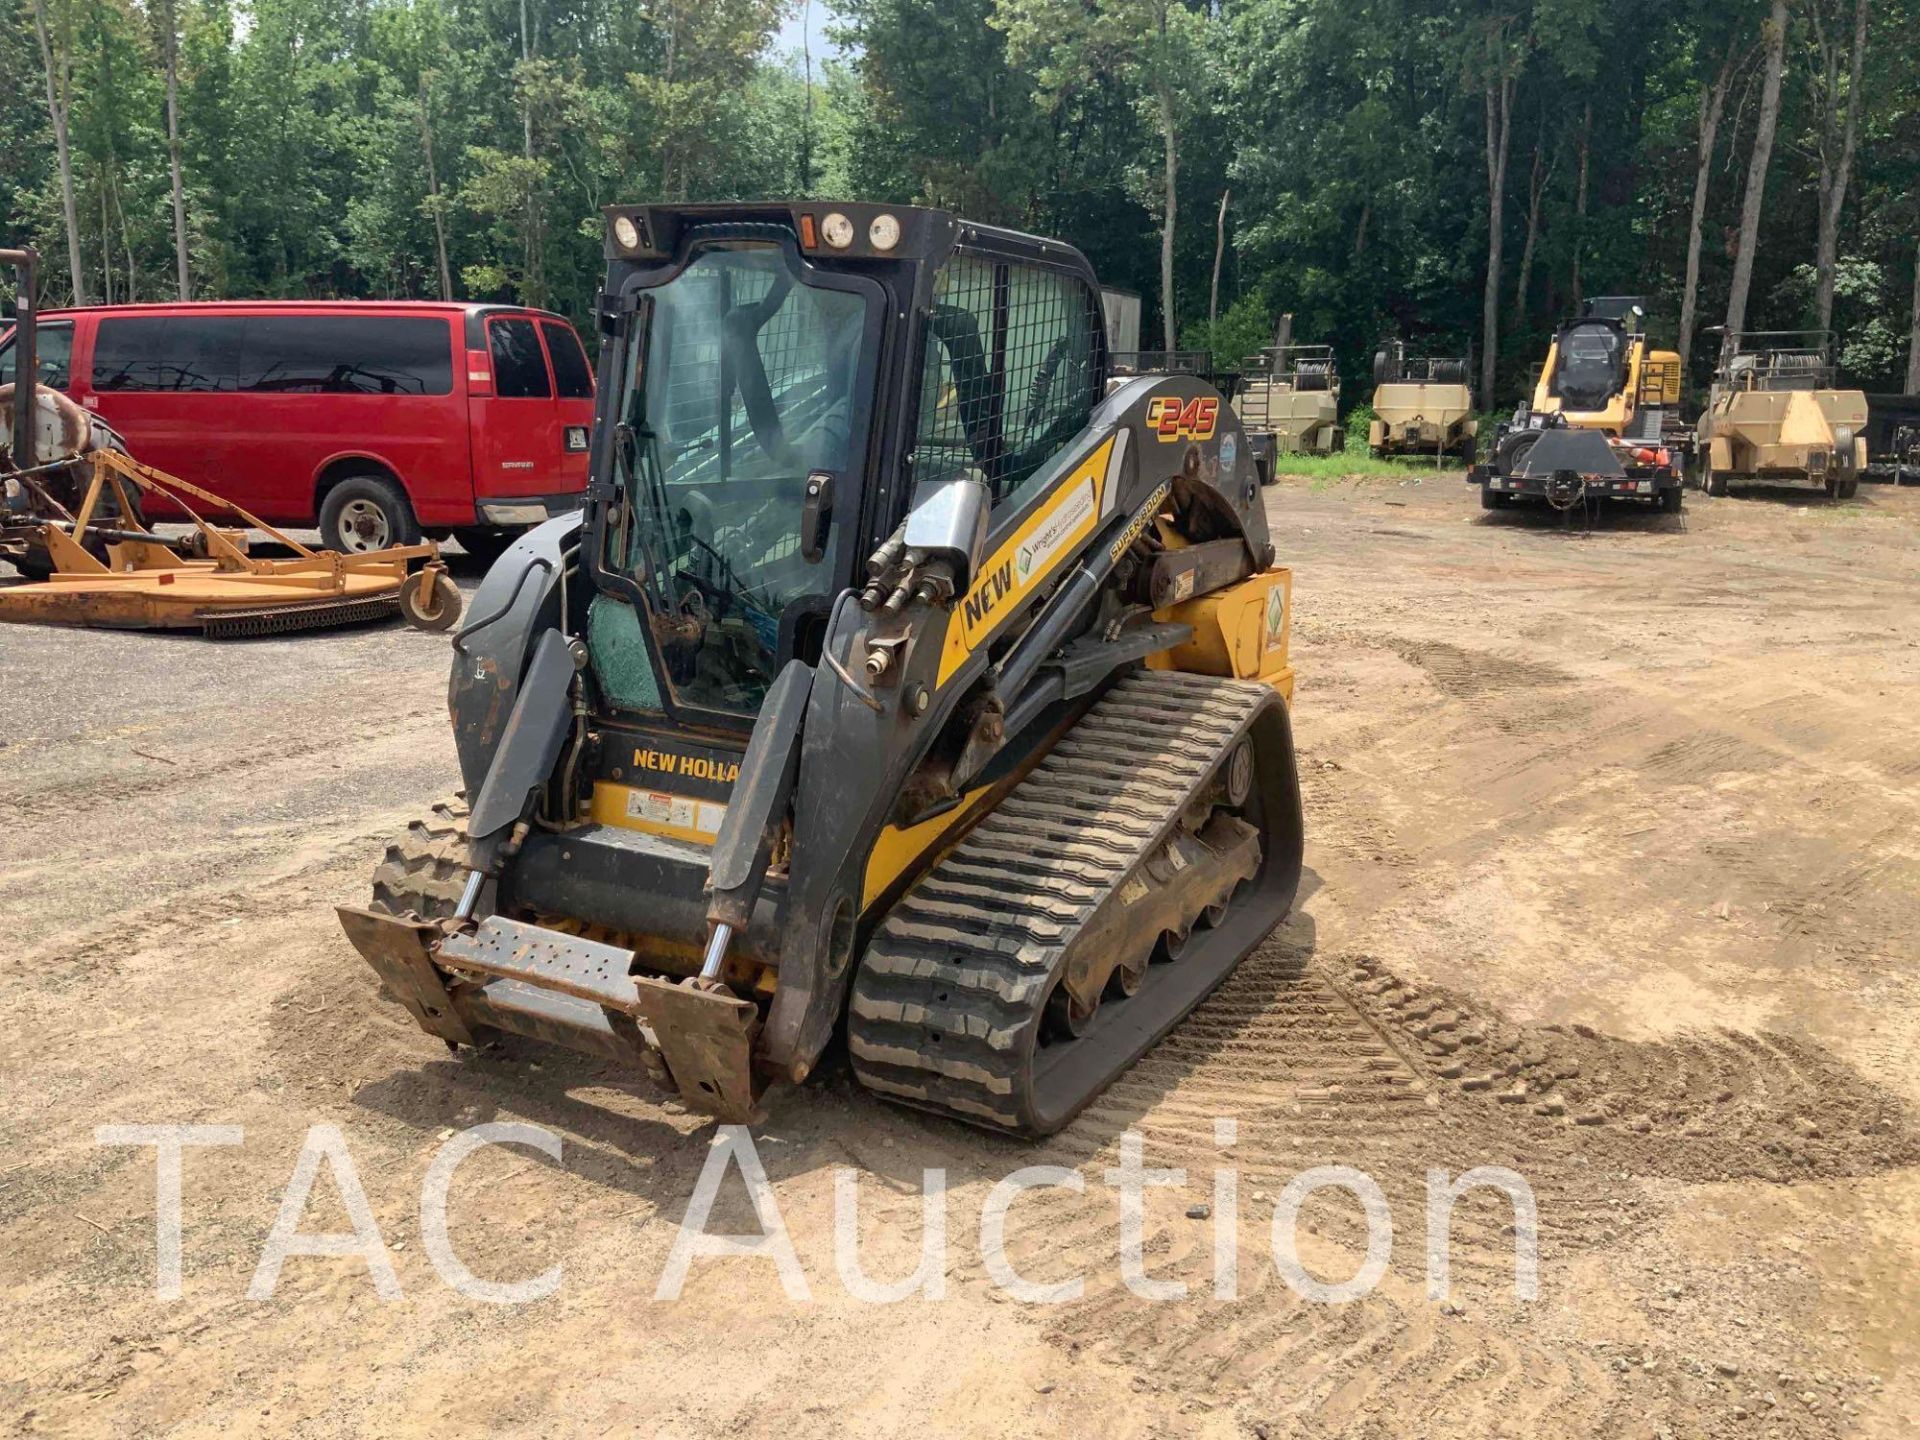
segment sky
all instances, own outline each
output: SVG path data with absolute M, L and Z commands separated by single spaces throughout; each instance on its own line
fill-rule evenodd
M 828 40 L 824 31 L 831 19 L 830 7 L 826 0 L 797 0 L 793 14 L 783 25 L 776 41 L 776 48 L 780 51 L 800 52 L 804 38 L 811 37 L 813 55 L 817 60 L 838 53 Z

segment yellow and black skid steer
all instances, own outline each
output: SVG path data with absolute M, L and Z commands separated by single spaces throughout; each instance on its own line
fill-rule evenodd
M 1020 1136 L 1053 1133 L 1208 994 L 1289 910 L 1301 875 L 1302 809 L 1290 724 L 1290 573 L 1276 565 L 1246 432 L 1215 388 L 1188 374 L 1111 377 L 1099 287 L 1086 259 L 1067 245 L 912 207 L 778 203 L 614 207 L 608 211 L 597 409 L 587 507 L 529 532 L 494 563 L 454 639 L 450 705 L 467 803 L 415 824 L 375 873 L 373 904 L 339 911 L 351 940 L 424 1029 L 458 1047 L 511 1031 L 640 1065 L 694 1108 L 734 1121 L 753 1117 L 769 1084 L 804 1082 L 843 1023 L 854 1075 L 878 1094 Z

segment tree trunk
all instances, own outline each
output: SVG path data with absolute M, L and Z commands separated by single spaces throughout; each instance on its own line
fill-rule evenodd
M 1726 58 L 1715 81 L 1703 89 L 1701 97 L 1696 173 L 1690 221 L 1678 340 L 1683 370 L 1691 363 L 1691 351 L 1697 314 L 1697 300 L 1704 219 L 1709 195 L 1711 170 L 1718 130 L 1732 78 L 1741 58 L 1735 44 L 1730 44 Z
M 1516 289 L 1515 320 L 1517 325 L 1524 326 L 1527 318 L 1527 298 L 1539 227 L 1539 217 L 1544 191 L 1553 167 L 1543 164 L 1543 142 L 1537 141 L 1534 149 L 1530 176 L 1527 224 Z
M 1834 293 L 1838 230 L 1856 147 L 1861 98 L 1862 74 L 1868 22 L 1868 0 L 1857 0 L 1848 73 L 1848 90 L 1838 163 L 1831 163 L 1827 145 L 1822 145 L 1821 196 L 1816 264 L 1816 326 L 1823 331 L 1831 327 Z
M 1914 283 L 1910 315 L 1911 329 L 1909 353 L 1905 389 L 1908 394 L 1920 393 L 1920 248 L 1916 248 Z
M 123 199 L 118 182 L 116 165 L 113 189 L 113 200 L 114 210 L 119 220 L 120 231 L 127 268 L 127 282 L 125 300 L 130 304 L 138 301 L 136 260 L 131 238 L 130 226 L 127 220 Z
M 174 0 L 165 0 L 162 9 L 162 21 L 166 28 L 164 51 L 166 90 L 166 106 L 178 291 L 179 300 L 185 301 L 191 299 L 191 290 L 183 181 L 178 101 L 178 43 Z
M 68 61 L 63 53 L 57 65 L 49 31 L 45 0 L 33 0 L 37 36 L 46 73 L 48 106 L 55 137 L 74 306 L 85 306 L 88 302 L 81 254 L 68 124 L 70 91 Z
M 1571 273 L 1571 299 L 1574 312 L 1579 313 L 1583 301 L 1582 256 L 1589 189 L 1592 106 L 1590 100 L 1584 108 L 1580 140 Z
M 1209 331 L 1218 320 L 1220 280 L 1225 242 L 1225 220 L 1231 194 L 1230 188 L 1223 190 L 1216 221 L 1216 244 L 1211 275 L 1209 310 Z
M 523 157 L 528 163 L 526 209 L 525 265 L 524 286 L 527 301 L 536 306 L 544 306 L 547 298 L 545 292 L 538 187 L 535 183 L 532 168 L 535 156 L 530 94 L 525 88 L 531 78 L 525 73 L 534 52 L 530 23 L 528 0 L 519 0 L 521 31 L 523 82 L 522 100 L 523 138 Z
M 1766 61 L 1761 101 L 1747 179 L 1726 320 L 1727 344 L 1731 342 L 1744 328 L 1768 168 L 1778 120 L 1787 18 L 1787 0 L 1773 0 L 1765 31 Z
M 115 296 L 111 262 L 111 247 L 112 241 L 107 190 L 103 177 L 99 186 L 100 208 L 100 237 L 103 286 L 103 303 L 111 307 L 115 302 Z
M 1178 152 L 1172 91 L 1163 84 L 1159 89 L 1159 107 L 1164 139 L 1164 210 L 1161 240 L 1160 269 L 1164 348 L 1169 351 L 1176 349 L 1176 327 L 1174 305 L 1174 245 L 1176 221 Z
M 454 297 L 446 239 L 445 221 L 435 159 L 430 106 L 431 94 L 428 77 L 423 73 L 419 86 L 419 120 L 427 174 L 428 190 L 435 232 L 436 255 L 441 301 L 452 301 Z
M 670 13 L 665 40 L 662 82 L 665 94 L 670 98 L 675 74 L 675 64 L 677 56 L 677 27 Z M 669 140 L 662 145 L 661 176 L 660 186 L 662 197 L 670 199 L 672 195 L 671 184 L 675 154 L 673 144 Z
M 1508 66 L 1498 31 L 1488 32 L 1489 68 L 1484 97 L 1487 123 L 1486 160 L 1489 184 L 1489 226 L 1488 253 L 1483 302 L 1483 349 L 1481 359 L 1481 395 L 1493 395 L 1499 355 L 1499 313 L 1505 177 L 1509 147 L 1515 75 Z
M 805 0 L 801 14 L 805 83 L 801 154 L 801 193 L 809 196 L 812 192 L 813 120 L 814 114 L 813 73 L 811 59 L 811 0 Z

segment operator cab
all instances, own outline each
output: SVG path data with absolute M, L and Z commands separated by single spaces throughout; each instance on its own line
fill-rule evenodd
M 1583 319 L 1563 327 L 1556 342 L 1556 362 L 1547 384 L 1548 394 L 1560 401 L 1564 410 L 1579 412 L 1602 411 L 1614 396 L 1624 391 L 1628 378 L 1629 338 L 1619 322 L 1609 319 Z
M 815 662 L 836 598 L 866 579 L 864 561 L 903 518 L 916 488 L 960 475 L 985 484 L 996 528 L 1018 510 L 1030 479 L 1085 424 L 1105 387 L 1108 355 L 1098 287 L 1084 258 L 1061 245 L 912 207 L 768 205 L 618 207 L 608 212 L 608 281 L 599 305 L 604 347 L 585 544 L 593 590 L 587 640 L 601 691 L 622 712 L 745 734 L 778 671 L 792 658 Z

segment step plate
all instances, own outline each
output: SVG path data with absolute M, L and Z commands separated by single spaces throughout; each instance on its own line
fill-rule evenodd
M 448 968 L 523 981 L 629 1014 L 638 1013 L 636 979 L 631 973 L 635 958 L 633 952 L 502 917 L 490 917 L 469 933 L 452 935 L 443 942 L 436 958 Z

